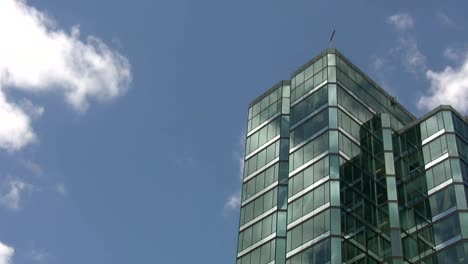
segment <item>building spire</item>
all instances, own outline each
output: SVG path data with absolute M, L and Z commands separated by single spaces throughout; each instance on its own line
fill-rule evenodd
M 335 33 L 336 30 L 334 29 L 331 35 L 329 42 L 329 48 L 333 48 L 333 40 Z

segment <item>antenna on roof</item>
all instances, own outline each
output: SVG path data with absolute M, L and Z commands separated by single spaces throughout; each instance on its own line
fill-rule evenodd
M 329 42 L 329 48 L 333 48 L 333 40 L 335 33 L 336 30 L 334 29 L 331 35 Z

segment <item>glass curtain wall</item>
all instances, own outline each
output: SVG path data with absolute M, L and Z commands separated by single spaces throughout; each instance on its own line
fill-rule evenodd
M 288 165 L 289 133 L 290 85 L 289 81 L 283 81 L 276 85 L 250 105 L 245 153 L 244 171 L 241 202 L 237 257 L 237 264 L 250 264 L 285 263 L 286 227 L 288 179 L 287 175 Z
M 467 119 L 448 106 L 440 106 L 418 120 L 380 87 L 335 49 L 328 49 L 297 70 L 291 77 L 291 81 L 281 81 L 249 105 L 237 254 L 237 264 L 250 264 L 405 263 L 468 263 L 468 128 Z

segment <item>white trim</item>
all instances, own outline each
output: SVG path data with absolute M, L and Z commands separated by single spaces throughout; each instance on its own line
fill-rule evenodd
M 288 199 L 288 203 L 290 203 L 297 199 L 301 197 L 310 191 L 316 188 L 324 183 L 330 179 L 329 175 L 327 175 L 311 185 L 297 193 L 289 198 Z M 291 188 L 290 186 L 289 188 Z
M 439 157 L 434 160 L 433 160 L 425 165 L 425 170 L 427 170 L 432 167 L 445 160 L 446 159 L 448 159 L 449 155 L 450 154 L 446 153 L 445 154 Z
M 273 143 L 280 139 L 280 134 L 279 134 L 273 138 L 256 149 L 247 155 L 246 156 L 244 159 L 245 162 L 247 160 L 262 150 L 266 148 Z
M 300 97 L 293 102 L 291 104 L 290 108 L 292 108 L 296 105 L 302 101 L 310 95 L 314 93 L 318 90 L 324 86 L 328 83 L 328 80 L 326 80 L 316 86 L 305 94 Z M 292 92 L 293 88 L 291 91 Z
M 455 243 L 459 241 L 460 239 L 461 241 L 461 235 L 459 235 L 457 236 L 452 238 L 440 244 L 435 247 L 435 250 L 438 251 Z
M 414 226 L 406 231 L 409 234 L 403 233 L 402 232 L 402 237 L 406 237 L 406 236 L 410 235 L 416 231 L 417 231 L 427 226 L 428 225 L 430 224 L 427 223 L 423 223 L 419 224 L 415 226 Z
M 272 234 L 254 244 L 243 250 L 237 254 L 237 258 L 239 258 L 253 250 L 261 245 L 266 243 L 275 238 L 276 236 L 276 232 Z
M 354 237 L 358 234 L 365 231 L 365 227 L 363 226 L 359 227 L 358 230 L 357 228 L 355 232 L 346 234 L 342 237 L 345 239 L 350 239 Z
M 289 150 L 289 154 L 291 154 L 311 141 L 317 138 L 327 131 L 329 129 L 328 125 L 322 129 L 318 131 L 312 135 L 308 138 L 304 140 L 298 144 L 297 144 Z
M 440 184 L 429 190 L 428 191 L 427 193 L 428 195 L 429 196 L 438 191 L 453 183 L 453 179 L 452 178 Z
M 280 182 L 276 181 L 275 182 L 271 184 L 262 190 L 250 197 L 246 199 L 241 203 L 241 207 L 242 207 L 247 204 L 264 194 L 266 193 L 278 185 L 278 183 Z
M 277 206 L 274 207 L 268 210 L 262 214 L 251 220 L 243 225 L 239 228 L 239 231 L 242 231 L 251 226 L 257 222 L 277 211 Z
M 422 141 L 422 146 L 423 146 L 428 143 L 442 135 L 446 132 L 445 129 L 441 129 L 443 130 L 440 130 L 432 135 L 423 140 Z
M 373 115 L 377 114 L 378 113 L 374 110 L 367 104 L 357 96 L 348 88 L 341 82 L 339 81 L 337 81 L 337 84 L 356 100 L 362 105 L 370 111 Z M 371 97 L 375 99 L 372 95 L 369 94 Z M 367 91 L 366 93 L 368 94 Z M 378 101 L 377 99 L 376 101 Z
M 276 158 L 265 165 L 259 169 L 258 169 L 254 172 L 247 176 L 243 179 L 243 183 L 247 182 L 249 180 L 259 174 L 264 170 L 265 170 L 269 167 L 273 165 L 277 162 L 279 161 L 279 157 Z
M 368 250 L 368 248 L 367 248 L 356 240 L 352 238 L 348 240 L 348 241 L 353 244 L 357 247 L 364 251 L 366 251 L 367 249 L 367 254 L 371 255 L 371 256 L 379 261 L 379 263 L 381 263 L 383 262 L 381 257 L 377 255 L 372 251 Z
M 321 106 L 320 107 L 309 114 L 294 124 L 295 125 L 290 126 L 290 130 L 292 130 L 296 128 L 307 121 L 311 118 L 317 115 L 322 112 L 322 111 L 328 107 L 328 104 L 325 104 Z
M 361 126 L 363 125 L 363 122 L 361 121 L 347 110 L 346 108 L 339 104 L 338 105 L 337 107 L 348 116 L 348 117 L 352 119 Z
M 364 253 L 362 253 L 356 256 L 351 259 L 348 259 L 346 263 L 348 264 L 349 262 L 349 264 L 357 262 L 357 261 L 362 259 L 366 257 L 366 254 Z
M 328 231 L 324 233 L 309 241 L 286 253 L 286 258 L 290 258 L 291 256 L 295 255 L 305 249 L 311 246 L 321 240 L 331 235 L 330 231 Z
M 339 149 L 339 153 L 342 157 L 343 158 L 347 160 L 347 161 L 351 161 L 351 159 L 347 154 L 340 150 Z
M 457 211 L 457 206 L 454 206 L 437 215 L 433 217 L 432 218 L 432 222 L 434 222 L 456 211 Z
M 439 220 L 453 212 L 457 210 L 456 206 L 455 205 L 455 209 L 451 208 L 433 217 L 431 223 L 422 223 L 415 226 L 407 230 L 408 235 L 410 235 L 415 232 L 422 229 L 436 221 Z M 406 234 L 402 234 L 402 237 L 406 237 L 407 236 Z
M 253 129 L 249 132 L 248 132 L 246 137 L 248 137 L 250 136 L 265 126 L 273 120 L 280 116 L 281 114 L 281 112 L 279 112 L 277 113 L 262 123 L 258 125 L 255 129 Z
M 324 157 L 329 154 L 329 152 L 328 150 L 310 160 L 289 173 L 289 177 L 291 177 L 293 176 L 305 168 L 316 162 Z
M 289 230 L 302 223 L 306 221 L 316 215 L 322 212 L 323 210 L 328 209 L 329 206 L 330 208 L 330 202 L 328 202 L 317 208 L 311 212 L 299 218 L 291 223 L 287 225 L 287 230 Z
M 424 257 L 425 257 L 433 253 L 434 247 L 433 247 L 429 245 L 427 246 L 430 246 L 431 247 L 427 250 L 423 252 L 422 252 L 415 256 L 410 259 L 410 263 L 416 262 L 417 261 Z M 426 241 L 425 240 L 420 237 L 422 241 Z M 425 243 L 427 244 L 427 242 Z
M 339 125 L 338 129 L 341 133 L 345 135 L 348 139 L 352 141 L 360 147 L 360 142 L 349 133 L 343 128 L 340 126 Z

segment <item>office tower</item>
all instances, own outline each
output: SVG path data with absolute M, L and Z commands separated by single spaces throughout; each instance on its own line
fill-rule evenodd
M 440 106 L 421 118 L 416 118 L 335 49 L 328 49 L 293 73 L 290 80 L 280 82 L 251 103 L 249 108 L 237 254 L 237 264 L 374 263 L 468 263 L 468 209 L 467 205 L 468 185 L 468 120 L 450 106 Z

